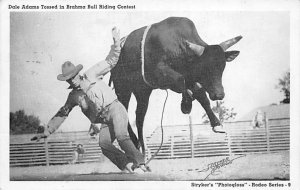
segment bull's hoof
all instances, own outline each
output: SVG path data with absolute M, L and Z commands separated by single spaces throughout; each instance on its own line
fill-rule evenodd
M 226 133 L 226 131 L 224 127 L 222 126 L 224 125 L 217 125 L 219 126 L 215 126 L 211 129 L 216 133 Z
M 187 89 L 183 94 L 183 97 L 181 103 L 181 109 L 182 113 L 187 114 L 189 114 L 191 112 L 192 106 L 193 97 L 192 96 L 193 94 L 191 90 Z
M 189 114 L 191 112 L 192 106 L 192 101 L 182 101 L 181 104 L 181 109 L 182 113 L 187 114 Z

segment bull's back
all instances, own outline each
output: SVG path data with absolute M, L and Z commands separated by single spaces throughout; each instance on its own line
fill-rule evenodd
M 150 72 L 150 76 L 153 71 L 156 64 L 163 59 L 164 59 L 170 63 L 172 68 L 177 66 L 179 70 L 183 67 L 187 52 L 186 47 L 185 40 L 196 43 L 201 45 L 205 45 L 205 42 L 202 41 L 198 35 L 193 22 L 187 18 L 179 17 L 170 17 L 162 21 L 154 24 L 153 24 L 147 34 L 145 42 L 145 67 L 148 71 L 144 72 Z M 141 77 L 141 43 L 142 39 L 146 26 L 133 31 L 129 34 L 123 47 L 121 53 L 117 66 L 112 71 L 113 78 L 132 78 L 135 80 L 143 79 Z M 139 78 L 136 78 L 136 74 L 140 76 Z
M 133 76 L 135 75 L 139 75 L 141 71 L 140 72 L 141 64 L 141 48 L 140 44 L 142 39 L 143 33 L 146 27 L 142 27 L 142 28 L 136 30 L 132 32 L 128 35 L 124 45 L 121 51 L 121 52 L 117 65 L 113 68 L 111 72 L 114 83 L 121 81 L 128 80 L 132 79 L 134 77 L 135 79 L 132 80 L 136 80 L 136 77 Z

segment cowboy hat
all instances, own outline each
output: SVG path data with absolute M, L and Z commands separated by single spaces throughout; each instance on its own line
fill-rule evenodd
M 62 66 L 62 74 L 59 74 L 57 77 L 57 79 L 61 81 L 65 81 L 75 76 L 82 70 L 83 66 L 80 64 L 75 67 L 75 65 L 69 61 L 66 61 Z

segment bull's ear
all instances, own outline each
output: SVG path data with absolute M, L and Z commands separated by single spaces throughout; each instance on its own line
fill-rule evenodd
M 238 56 L 240 52 L 238 51 L 226 51 L 225 54 L 226 62 L 231 62 L 232 61 Z

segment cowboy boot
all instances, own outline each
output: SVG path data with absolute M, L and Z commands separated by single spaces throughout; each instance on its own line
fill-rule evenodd
M 150 172 L 152 171 L 148 165 L 144 164 L 136 165 L 138 164 L 133 164 L 131 167 L 132 171 L 137 173 L 141 173 Z
M 140 165 L 144 163 L 144 157 L 136 148 L 130 139 L 129 137 L 128 139 L 118 140 L 119 144 L 121 148 L 125 153 L 127 157 L 128 160 L 133 161 L 133 165 Z
M 128 163 L 122 171 L 123 173 L 127 173 L 131 174 L 134 173 L 132 169 L 131 170 L 133 163 Z

